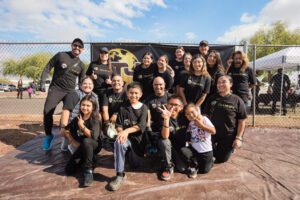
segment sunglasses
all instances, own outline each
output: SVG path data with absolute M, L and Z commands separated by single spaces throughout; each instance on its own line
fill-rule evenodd
M 84 47 L 81 45 L 75 44 L 71 45 L 75 48 L 77 48 L 77 47 L 81 49 Z

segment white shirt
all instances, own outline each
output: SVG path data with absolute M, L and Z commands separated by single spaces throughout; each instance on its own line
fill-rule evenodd
M 212 145 L 211 138 L 211 134 L 197 127 L 194 121 L 192 121 L 189 123 L 188 130 L 190 133 L 191 131 L 191 143 L 193 148 L 199 153 L 203 153 L 207 152 L 212 151 Z M 214 127 L 211 121 L 205 116 L 204 117 L 204 121 L 203 123 L 208 126 Z

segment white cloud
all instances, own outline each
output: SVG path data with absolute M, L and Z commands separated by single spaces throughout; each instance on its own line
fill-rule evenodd
M 168 36 L 172 35 L 166 30 L 165 26 L 159 23 L 155 23 L 151 29 L 148 31 L 152 34 L 152 38 L 149 39 L 153 40 L 157 40 L 162 39 L 167 36 Z
M 83 39 L 93 37 L 105 37 L 105 35 L 109 29 L 113 29 L 117 26 L 125 26 L 123 27 L 134 29 L 135 27 L 132 20 L 143 16 L 145 12 L 149 12 L 153 6 L 156 6 L 166 8 L 167 6 L 163 0 L 105 0 L 96 2 L 91 0 L 42 0 L 44 1 L 36 0 L 0 0 L 1 5 L 0 12 L 1 13 L 0 24 L 1 28 L 0 32 L 27 33 L 32 34 L 35 39 L 52 40 L 64 41 L 74 37 L 82 37 Z
M 272 0 L 262 9 L 258 16 L 252 19 L 252 15 L 247 13 L 241 16 L 241 20 L 242 24 L 240 25 L 233 26 L 221 36 L 216 39 L 217 43 L 230 43 L 235 44 L 244 39 L 249 39 L 254 33 L 260 29 L 264 28 L 268 28 L 273 23 L 280 20 L 286 22 L 290 30 L 294 30 L 300 27 L 299 21 L 300 19 L 300 14 L 299 10 L 300 6 L 300 1 L 288 0 Z
M 253 22 L 256 17 L 255 15 L 252 15 L 246 12 L 245 14 L 244 12 L 240 19 L 240 21 L 244 23 L 248 23 Z
M 189 32 L 185 33 L 186 38 L 188 41 L 192 41 L 196 39 L 196 34 L 193 32 Z

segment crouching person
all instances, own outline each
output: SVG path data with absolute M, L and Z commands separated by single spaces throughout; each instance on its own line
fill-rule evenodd
M 190 135 L 190 145 L 181 149 L 182 153 L 184 156 L 188 164 L 188 169 L 187 173 L 190 178 L 196 178 L 198 172 L 202 174 L 209 172 L 213 165 L 213 152 L 212 148 L 211 135 L 215 134 L 216 132 L 214 125 L 211 122 L 206 116 L 202 116 L 198 107 L 195 104 L 191 103 L 186 106 L 185 112 L 186 116 L 190 122 L 187 131 Z
M 65 169 L 67 175 L 71 175 L 75 173 L 78 167 L 81 165 L 83 170 L 84 179 L 83 186 L 87 187 L 92 185 L 93 179 L 93 167 L 95 158 L 94 157 L 101 149 L 100 130 L 100 126 L 99 115 L 97 107 L 97 99 L 90 94 L 83 97 L 80 103 L 80 115 L 72 120 L 66 127 L 64 134 L 72 148 L 74 153 L 69 160 Z
M 174 96 L 169 97 L 168 101 L 167 106 L 163 106 L 160 110 L 161 111 L 163 120 L 161 120 L 162 123 L 161 128 L 162 126 L 161 135 L 162 139 L 159 141 L 158 146 L 162 154 L 164 161 L 164 169 L 161 174 L 160 178 L 165 181 L 170 180 L 172 175 L 174 172 L 174 166 L 180 172 L 185 172 L 186 166 L 182 158 L 181 152 L 181 148 L 185 146 L 186 136 L 187 138 L 186 130 L 188 122 L 184 115 L 181 111 L 183 110 L 183 103 L 180 97 L 176 95 L 172 95 Z
M 145 130 L 147 122 L 147 106 L 139 101 L 142 95 L 142 89 L 139 83 L 135 82 L 131 82 L 127 87 L 127 91 L 126 91 L 129 103 L 121 107 L 117 117 L 116 126 L 118 133 L 114 146 L 114 153 L 116 176 L 108 185 L 108 189 L 112 191 L 118 190 L 123 183 L 126 177 L 124 171 L 125 160 L 125 156 L 126 152 L 130 150 L 129 155 L 133 158 L 128 161 L 133 163 L 137 160 L 138 156 L 142 157 L 144 155 L 145 147 L 145 142 L 143 134 Z

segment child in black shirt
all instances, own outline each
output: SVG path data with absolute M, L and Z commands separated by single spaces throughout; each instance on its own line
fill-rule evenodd
M 116 124 L 116 128 L 118 132 L 114 148 L 115 167 L 117 174 L 113 181 L 109 182 L 108 189 L 114 191 L 118 190 L 124 181 L 125 179 L 124 167 L 125 163 L 125 155 L 127 151 L 131 149 L 131 154 L 133 158 L 137 156 L 144 156 L 145 145 L 145 141 L 143 135 L 146 127 L 147 121 L 147 106 L 139 101 L 142 95 L 142 90 L 140 84 L 136 82 L 131 82 L 127 87 L 127 96 L 130 103 L 127 104 L 120 108 L 117 119 Z

